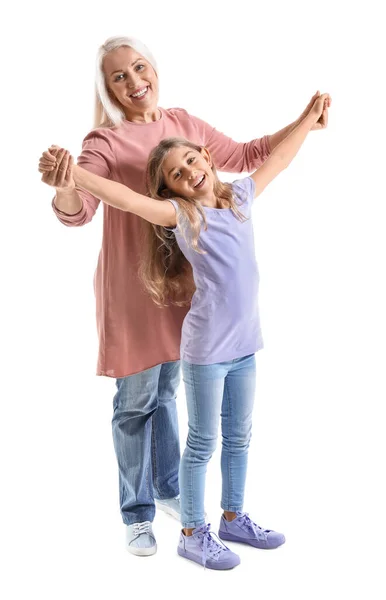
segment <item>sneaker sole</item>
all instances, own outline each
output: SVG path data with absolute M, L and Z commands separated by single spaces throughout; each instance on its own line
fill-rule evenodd
M 206 563 L 205 567 L 209 569 L 218 570 L 229 570 L 239 565 L 240 563 L 240 557 L 238 562 L 235 564 L 219 563 L 221 564 L 215 563 Z M 180 556 L 198 564 L 204 566 L 199 558 L 195 555 L 186 551 L 179 547 L 178 546 L 177 551 Z
M 262 545 L 257 541 L 251 540 L 251 541 L 243 539 L 233 535 L 228 534 L 219 530 L 218 537 L 223 540 L 250 545 L 256 548 L 266 550 L 272 550 L 277 548 L 284 544 L 285 540 L 276 546 L 270 546 Z
M 155 546 L 148 548 L 141 548 L 126 546 L 127 551 L 132 554 L 138 556 L 148 556 L 153 555 L 155 554 L 157 550 L 157 546 L 155 544 Z

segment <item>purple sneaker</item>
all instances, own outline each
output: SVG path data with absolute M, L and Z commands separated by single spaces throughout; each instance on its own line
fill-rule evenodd
M 222 540 L 226 540 L 231 541 L 249 544 L 257 548 L 264 549 L 273 549 L 278 547 L 285 542 L 285 535 L 271 530 L 265 530 L 260 527 L 249 518 L 248 513 L 237 512 L 237 517 L 232 521 L 228 521 L 222 516 L 220 521 L 219 536 Z
M 222 570 L 230 569 L 240 564 L 240 559 L 238 555 L 234 553 L 222 543 L 216 541 L 212 536 L 214 532 L 210 532 L 210 524 L 194 529 L 192 536 L 187 536 L 181 531 L 179 543 L 177 551 L 179 555 L 211 569 Z

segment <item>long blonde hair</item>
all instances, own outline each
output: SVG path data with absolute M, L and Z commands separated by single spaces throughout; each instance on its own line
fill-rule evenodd
M 141 259 L 139 274 L 147 290 L 156 304 L 161 307 L 173 304 L 180 306 L 189 305 L 195 289 L 191 266 L 181 251 L 176 241 L 175 234 L 171 229 L 145 222 L 144 227 L 145 238 L 144 249 Z M 152 198 L 164 201 L 168 198 L 173 198 L 173 192 L 166 186 L 162 169 L 165 159 L 170 151 L 175 148 L 184 147 L 200 152 L 201 147 L 183 138 L 177 137 L 172 137 L 163 140 L 154 148 L 149 157 L 147 166 L 146 179 L 148 194 Z M 205 213 L 199 201 L 194 198 L 179 197 L 175 199 L 179 204 L 178 221 L 179 230 L 189 245 L 198 253 L 204 253 L 199 247 L 199 237 L 202 223 L 207 230 Z M 214 194 L 221 208 L 230 208 L 237 218 L 241 221 L 247 220 L 245 216 L 238 210 L 231 185 L 220 181 L 217 176 L 216 168 L 211 166 L 215 179 Z

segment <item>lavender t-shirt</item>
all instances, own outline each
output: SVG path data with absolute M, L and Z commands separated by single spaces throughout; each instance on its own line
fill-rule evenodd
M 203 207 L 207 221 L 207 231 L 202 225 L 199 238 L 199 247 L 206 254 L 199 254 L 189 246 L 181 232 L 184 226 L 186 238 L 190 239 L 190 231 L 189 222 L 185 224 L 176 201 L 171 199 L 177 213 L 177 225 L 173 230 L 180 249 L 192 266 L 196 290 L 193 296 L 190 309 L 183 322 L 181 344 L 181 359 L 194 364 L 210 364 L 228 361 L 254 353 L 263 347 L 258 308 L 258 297 L 259 277 L 255 254 L 253 226 L 251 216 L 251 207 L 254 196 L 255 185 L 253 179 L 247 177 L 236 181 L 232 185 L 238 208 L 249 220 L 241 222 L 230 209 L 220 209 Z

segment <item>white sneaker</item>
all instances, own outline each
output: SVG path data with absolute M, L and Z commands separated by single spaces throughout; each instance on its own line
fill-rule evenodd
M 175 498 L 161 500 L 159 499 L 155 499 L 155 503 L 157 508 L 170 515 L 174 518 L 180 522 L 181 520 L 181 516 L 180 497 L 178 496 Z
M 180 522 L 181 522 L 181 513 L 180 496 L 169 499 L 159 500 L 161 499 L 155 499 L 155 503 L 157 508 L 170 515 Z M 207 514 L 205 510 L 204 516 L 207 517 Z
M 138 556 L 147 556 L 155 554 L 157 550 L 156 541 L 152 529 L 152 524 L 149 520 L 141 523 L 136 523 L 126 526 L 126 539 L 127 549 L 129 552 Z

